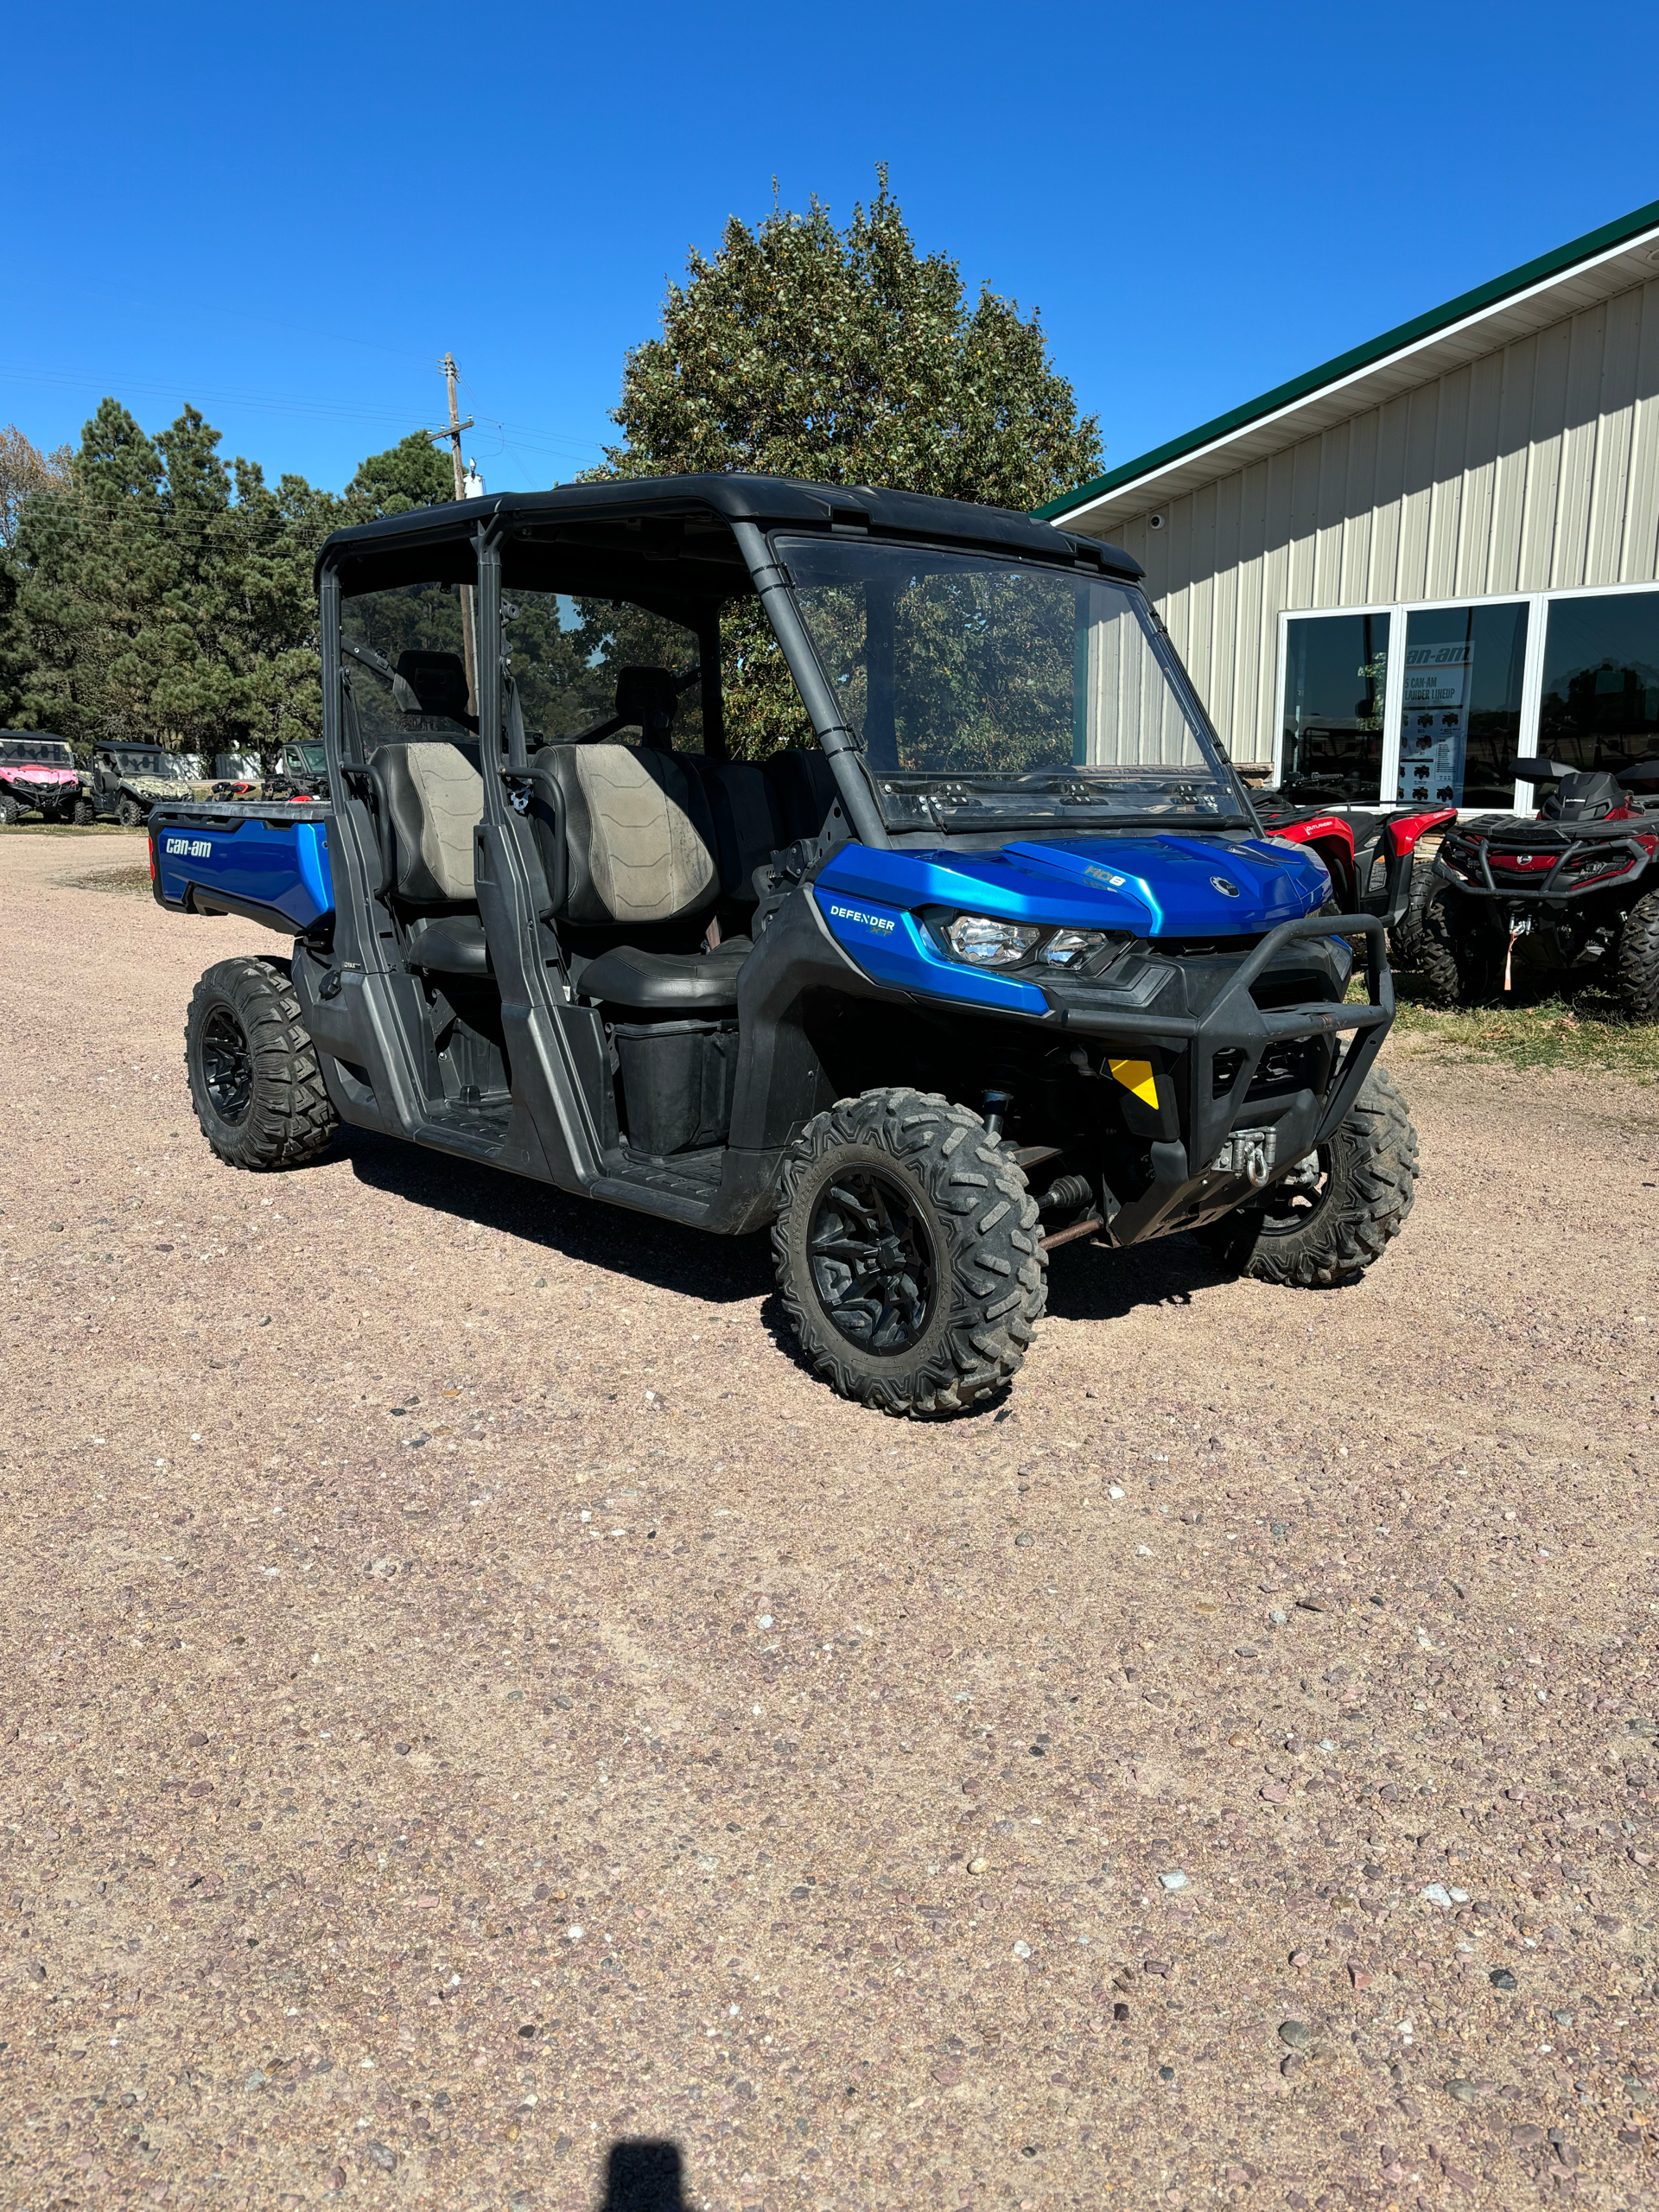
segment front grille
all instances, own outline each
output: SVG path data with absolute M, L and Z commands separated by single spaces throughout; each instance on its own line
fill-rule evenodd
M 1327 1048 L 1320 1039 L 1310 1038 L 1274 1045 L 1264 1052 L 1244 1095 L 1249 1098 L 1289 1090 L 1319 1089 L 1323 1061 Z M 1228 1047 L 1217 1052 L 1212 1060 L 1212 1096 L 1218 1098 L 1227 1095 L 1236 1087 L 1246 1058 L 1242 1049 Z

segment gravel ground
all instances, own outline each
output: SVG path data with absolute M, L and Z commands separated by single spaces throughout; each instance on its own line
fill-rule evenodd
M 7 2205 L 673 2207 L 721 2207 L 1403 2206 L 1659 2203 L 1656 2103 L 1655 1273 L 1659 1118 L 1651 1089 L 1393 1056 L 1422 1134 L 1426 1180 L 1405 1236 L 1361 1287 L 1319 1295 L 1216 1280 L 1194 1245 L 1057 1254 L 1039 1345 L 1001 1409 L 937 1427 L 894 1424 L 836 1401 L 780 1343 L 763 1243 L 709 1241 L 359 1135 L 306 1171 L 258 1179 L 217 1164 L 190 1120 L 179 1039 L 190 983 L 209 960 L 275 942 L 238 921 L 188 923 L 83 880 L 142 852 L 10 833 L 0 841 L 14 1139 L 3 1191 L 5 1659 L 0 2196 Z

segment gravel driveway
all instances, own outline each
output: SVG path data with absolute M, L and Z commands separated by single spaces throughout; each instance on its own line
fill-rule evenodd
M 1362 1287 L 1316 1294 L 1218 1281 L 1184 1239 L 1127 1258 L 1075 1246 L 1057 1255 L 1040 1343 L 1001 1410 L 930 1427 L 855 1410 L 804 1375 L 781 1341 L 763 1240 L 717 1242 L 357 1135 L 308 1170 L 260 1179 L 216 1163 L 189 1116 L 180 1032 L 195 974 L 232 951 L 282 950 L 247 924 L 170 918 L 130 889 L 139 844 L 0 836 L 11 1135 L 0 1206 L 4 1335 L 0 2198 L 7 2206 L 391 2204 L 726 2208 L 1473 2205 L 1657 2204 L 1655 1372 L 1659 1105 L 1652 1090 L 1391 1057 L 1421 1128 L 1427 1174 L 1406 1233 Z M 100 895 L 68 879 L 124 867 L 130 885 Z

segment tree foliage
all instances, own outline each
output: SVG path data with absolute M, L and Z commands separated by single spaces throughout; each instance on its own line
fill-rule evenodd
M 816 196 L 804 215 L 777 209 L 753 230 L 733 216 L 713 257 L 691 250 L 686 282 L 669 285 L 661 334 L 628 353 L 616 420 L 626 442 L 606 451 L 608 473 L 625 475 L 737 470 L 906 490 L 1028 510 L 1099 472 L 1098 419 L 1078 416 L 1073 387 L 1051 366 L 1039 319 L 983 287 L 970 306 L 957 262 L 942 254 L 920 255 L 882 172 L 872 207 L 856 206 L 843 233 Z
M 219 457 L 220 436 L 193 406 L 153 437 L 113 398 L 105 398 L 84 429 L 79 447 L 21 500 L 15 540 L 0 579 L 0 708 L 21 725 L 53 731 L 84 746 L 102 740 L 151 740 L 190 751 L 264 750 L 316 733 L 321 712 L 312 563 L 329 530 L 453 497 L 452 470 L 422 432 L 362 462 L 342 498 L 287 474 L 272 487 L 256 462 Z
M 855 206 L 844 232 L 815 196 L 804 215 L 777 208 L 753 229 L 733 216 L 713 257 L 690 251 L 685 282 L 668 286 L 661 334 L 628 353 L 616 420 L 626 442 L 607 449 L 605 474 L 620 476 L 743 470 L 832 484 L 894 488 L 1028 510 L 1099 472 L 1098 419 L 1078 415 L 1073 387 L 1052 367 L 1039 318 L 983 287 L 971 303 L 954 259 L 919 253 L 882 170 L 871 207 Z M 728 725 L 734 751 L 753 758 L 806 736 L 806 722 L 760 610 L 740 602 L 723 621 Z
M 24 504 L 35 493 L 60 486 L 67 479 L 72 450 L 65 445 L 48 454 L 35 447 L 14 423 L 0 427 L 0 546 L 10 547 L 15 543 Z

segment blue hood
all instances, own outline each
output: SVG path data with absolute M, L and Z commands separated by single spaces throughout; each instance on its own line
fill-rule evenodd
M 1235 841 L 1163 834 L 1013 842 L 995 851 L 879 849 L 852 843 L 840 849 L 818 875 L 818 887 L 903 908 L 941 905 L 1033 924 L 1127 931 L 1141 938 L 1254 934 L 1317 911 L 1330 893 L 1329 877 L 1318 858 L 1305 849 L 1263 840 Z

